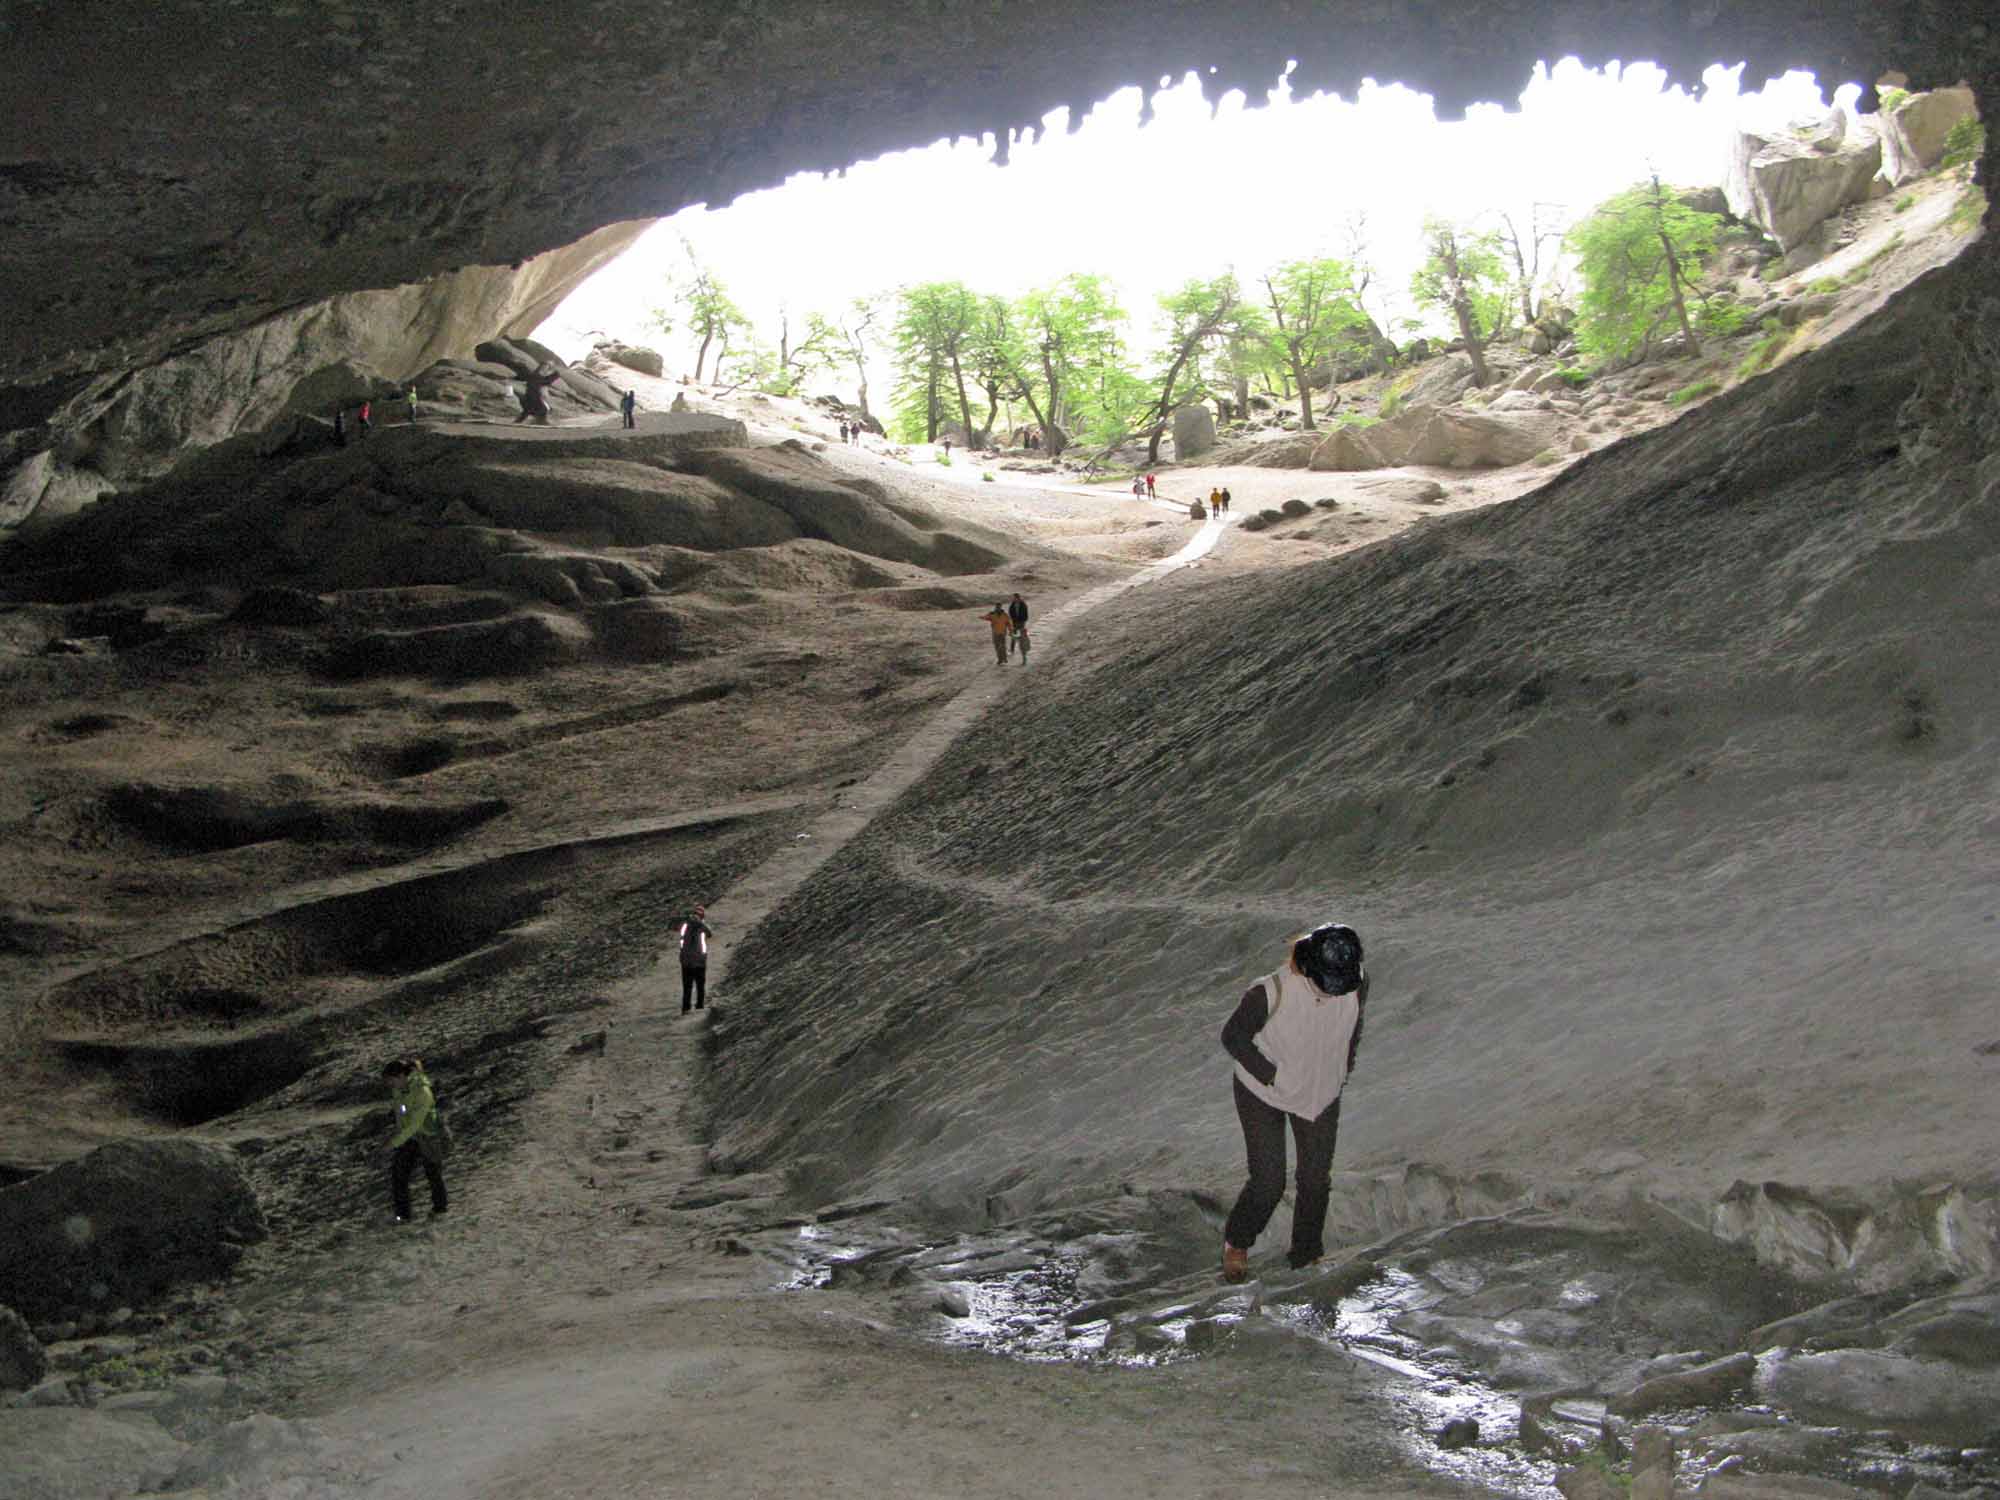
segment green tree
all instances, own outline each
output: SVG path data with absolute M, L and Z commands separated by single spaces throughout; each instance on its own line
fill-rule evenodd
M 1412 279 L 1411 294 L 1420 307 L 1451 314 L 1473 368 L 1475 386 L 1484 387 L 1491 381 L 1484 355 L 1486 345 L 1506 327 L 1511 315 L 1509 281 L 1496 233 L 1482 233 L 1436 218 L 1426 218 L 1423 229 L 1429 257 Z
M 1158 299 L 1161 316 L 1158 328 L 1164 365 L 1153 383 L 1151 409 L 1143 419 L 1149 427 L 1147 465 L 1156 464 L 1168 421 L 1178 404 L 1205 391 L 1211 362 L 1217 346 L 1241 327 L 1241 292 L 1233 271 L 1208 279 L 1192 279 Z
M 1271 319 L 1264 329 L 1264 342 L 1271 359 L 1296 386 L 1301 406 L 1301 427 L 1306 430 L 1316 430 L 1309 376 L 1326 359 L 1343 334 L 1368 320 L 1355 298 L 1351 269 L 1345 262 L 1330 257 L 1284 262 L 1261 278 Z
M 838 329 L 819 313 L 808 313 L 796 341 L 793 336 L 789 310 L 781 304 L 779 312 L 780 332 L 770 379 L 759 386 L 774 394 L 795 395 L 813 373 L 831 368 L 842 356 L 842 337 Z
M 688 266 L 669 280 L 670 308 L 654 311 L 653 321 L 663 334 L 672 332 L 674 307 L 683 312 L 688 336 L 699 340 L 694 375 L 697 384 L 702 380 L 709 352 L 718 344 L 726 351 L 732 332 L 740 336 L 750 327 L 746 317 L 730 297 L 719 277 L 700 261 L 691 242 L 683 236 L 681 244 Z M 719 355 L 715 380 L 721 380 Z
M 1126 366 L 1122 331 L 1125 315 L 1110 284 L 1099 276 L 1075 272 L 1049 287 L 1033 290 L 1004 310 L 1004 321 L 995 326 L 994 352 L 1004 366 L 1015 393 L 1029 406 L 1044 434 L 1050 457 L 1058 455 L 1076 432 L 1099 436 L 1133 417 L 1135 406 L 1131 373 Z
M 1701 301 L 1697 282 L 1702 262 L 1713 252 L 1723 220 L 1719 215 L 1700 212 L 1679 201 L 1655 177 L 1607 200 L 1570 231 L 1566 243 L 1576 255 L 1583 288 L 1578 307 L 1578 346 L 1595 360 L 1642 358 L 1657 333 L 1670 322 L 1678 326 L 1692 354 L 1701 350 L 1688 304 Z
M 835 324 L 835 341 L 841 360 L 852 365 L 857 379 L 859 407 L 864 417 L 871 417 L 867 371 L 869 356 L 875 345 L 877 327 L 882 313 L 882 300 L 879 294 L 853 298 Z
M 902 290 L 893 338 L 897 384 L 891 404 L 900 437 L 907 441 L 934 442 L 955 404 L 969 438 L 973 430 L 965 371 L 967 348 L 980 312 L 980 300 L 963 282 L 929 282 Z

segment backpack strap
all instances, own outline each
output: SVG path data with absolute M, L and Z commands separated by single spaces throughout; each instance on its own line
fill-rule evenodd
M 1262 981 L 1267 991 L 1267 1025 L 1275 1018 L 1283 992 L 1280 980 L 1282 971 L 1275 970 Z

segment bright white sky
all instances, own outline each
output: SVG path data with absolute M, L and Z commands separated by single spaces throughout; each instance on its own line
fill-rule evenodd
M 720 209 L 691 208 L 660 224 L 563 303 L 537 335 L 572 358 L 586 352 L 594 332 L 662 349 L 671 375 L 692 367 L 691 347 L 650 327 L 648 312 L 665 301 L 667 276 L 685 265 L 679 242 L 684 235 L 774 345 L 781 304 L 799 327 L 807 310 L 836 311 L 857 295 L 930 280 L 961 280 L 979 291 L 1015 295 L 1076 270 L 1103 273 L 1119 288 L 1136 348 L 1148 348 L 1156 294 L 1231 266 L 1247 280 L 1280 260 L 1341 252 L 1344 220 L 1364 208 L 1380 282 L 1367 299 L 1377 317 L 1410 315 L 1406 292 L 1427 212 L 1465 222 L 1509 208 L 1524 228 L 1533 203 L 1559 203 L 1576 215 L 1654 171 L 1678 186 L 1721 182 L 1732 128 L 1741 119 L 1783 119 L 1825 107 L 1812 76 L 1798 73 L 1741 96 L 1735 70 L 1709 69 L 1698 101 L 1647 64 L 1593 71 L 1570 58 L 1533 76 L 1514 108 L 1476 106 L 1463 122 L 1437 123 L 1429 98 L 1400 87 L 1365 86 L 1354 102 L 1320 94 L 1294 100 L 1282 85 L 1258 108 L 1233 91 L 1212 115 L 1192 76 L 1155 97 L 1155 119 L 1140 128 L 1141 92 L 1127 88 L 1091 110 L 1073 134 L 1063 110 L 1049 116 L 1040 142 L 1015 144 L 1009 166 L 992 165 L 992 139 L 945 142 L 859 164 L 840 175 L 802 174 Z M 823 376 L 812 387 L 853 397 L 851 377 Z M 879 406 L 887 400 L 886 370 L 870 392 Z

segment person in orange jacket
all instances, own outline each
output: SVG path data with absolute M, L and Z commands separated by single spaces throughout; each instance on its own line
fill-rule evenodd
M 1012 620 L 1004 604 L 996 603 L 991 611 L 981 617 L 990 625 L 997 663 L 1003 666 L 1007 665 L 1009 650 L 1009 638 L 1012 627 Z

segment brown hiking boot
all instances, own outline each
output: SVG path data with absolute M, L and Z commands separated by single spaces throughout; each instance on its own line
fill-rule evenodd
M 1223 1249 L 1221 1274 L 1224 1281 L 1228 1283 L 1239 1283 L 1248 1279 L 1249 1271 L 1248 1251 L 1234 1246 L 1225 1241 Z

